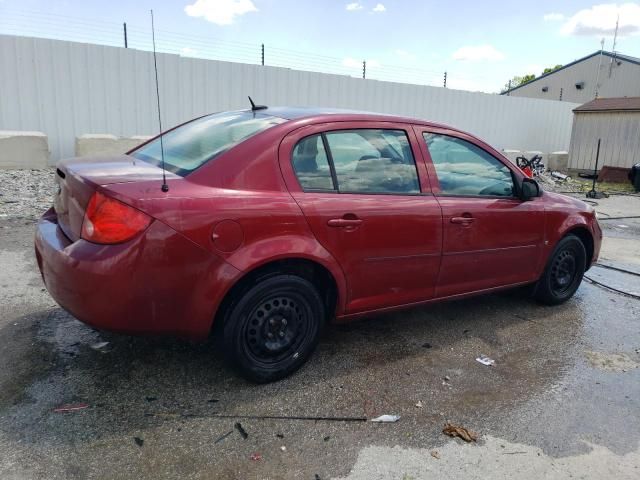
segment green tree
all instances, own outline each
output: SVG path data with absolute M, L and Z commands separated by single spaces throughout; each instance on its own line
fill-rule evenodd
M 514 88 L 529 82 L 536 78 L 534 74 L 527 74 L 523 76 L 514 76 L 510 81 L 506 83 L 502 91 L 503 93 L 510 89 L 510 88 Z
M 564 65 L 558 64 L 553 67 L 549 67 L 544 69 L 542 73 L 542 75 L 553 72 L 553 71 L 557 70 L 563 66 Z

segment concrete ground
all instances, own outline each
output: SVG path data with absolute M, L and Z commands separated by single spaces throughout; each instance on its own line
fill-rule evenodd
M 209 344 L 197 345 L 175 340 L 135 338 L 93 331 L 59 308 L 44 290 L 34 261 L 32 247 L 33 219 L 10 217 L 0 218 L 0 479 L 171 478 L 198 479 L 321 479 L 524 478 L 640 478 L 640 300 L 584 282 L 572 300 L 555 308 L 536 305 L 519 290 L 410 310 L 347 325 L 330 327 L 309 363 L 291 378 L 261 387 L 245 382 L 225 366 Z M 606 236 L 602 258 L 607 264 L 640 271 L 640 219 L 601 220 Z M 374 417 L 383 414 L 401 415 L 397 423 L 260 419 L 243 416 Z M 596 266 L 588 275 L 632 292 L 638 290 L 640 277 Z M 640 198 L 622 197 L 597 201 L 602 218 L 620 207 L 625 215 L 640 215 Z M 468 444 L 440 433 L 447 420 L 479 433 L 479 442 Z M 64 414 L 54 410 L 62 405 L 84 404 L 89 407 Z M 496 360 L 491 368 L 474 361 L 481 353 Z M 234 426 L 238 421 L 248 436 L 246 440 Z M 91 347 L 101 342 L 110 342 L 99 350 Z

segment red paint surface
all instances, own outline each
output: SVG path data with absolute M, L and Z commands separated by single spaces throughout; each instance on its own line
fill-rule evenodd
M 535 281 L 539 277 L 554 246 L 567 233 L 579 227 L 594 239 L 594 262 L 599 252 L 602 235 L 591 208 L 582 202 L 550 192 L 527 202 L 514 198 L 461 197 L 441 196 L 435 171 L 421 133 L 425 131 L 457 136 L 481 147 L 507 165 L 519 180 L 524 174 L 493 148 L 474 137 L 448 127 L 410 119 L 362 114 L 331 114 L 300 118 L 278 125 L 250 138 L 184 178 L 168 174 L 169 193 L 160 191 L 161 170 L 126 155 L 102 161 L 75 159 L 58 164 L 66 178 L 57 177 L 61 191 L 52 208 L 40 220 L 35 238 L 36 254 L 46 287 L 58 303 L 82 321 L 99 328 L 130 333 L 172 334 L 198 339 L 208 336 L 217 311 L 228 291 L 250 271 L 278 259 L 307 259 L 325 267 L 336 281 L 338 297 L 335 314 L 338 320 L 448 298 L 470 295 Z M 390 128 L 406 130 L 416 160 L 421 195 L 387 195 L 302 192 L 291 166 L 291 151 L 298 139 L 313 133 L 346 128 Z M 131 240 L 115 245 L 99 245 L 80 239 L 84 211 L 92 194 L 97 190 L 144 212 L 155 219 L 148 228 Z

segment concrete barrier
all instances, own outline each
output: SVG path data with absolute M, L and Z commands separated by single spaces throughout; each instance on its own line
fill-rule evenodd
M 559 151 L 557 152 L 553 152 L 548 155 L 548 163 L 547 168 L 553 171 L 557 171 L 566 172 L 568 169 L 568 160 L 569 156 L 567 151 Z
M 109 156 L 122 154 L 128 151 L 152 137 L 148 136 L 142 136 L 120 137 L 108 134 L 85 134 L 76 138 L 75 153 L 76 157 L 89 156 Z
M 0 131 L 0 169 L 35 169 L 46 168 L 48 165 L 49 157 L 48 138 L 44 133 L 32 131 Z

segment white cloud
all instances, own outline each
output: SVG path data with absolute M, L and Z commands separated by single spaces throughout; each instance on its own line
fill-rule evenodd
M 579 11 L 568 19 L 561 28 L 561 33 L 565 35 L 592 35 L 596 36 L 609 35 L 613 35 L 615 31 L 616 21 L 619 18 L 618 36 L 623 36 L 640 34 L 640 4 L 634 3 L 619 4 L 603 4 L 595 5 L 588 9 L 584 9 Z
M 552 12 L 552 13 L 545 14 L 543 17 L 544 21 L 559 21 L 564 20 L 565 16 L 561 13 Z
M 181 50 L 181 55 L 184 56 L 194 56 L 197 54 L 197 50 L 194 49 L 189 47 L 183 47 Z
M 460 48 L 453 53 L 452 58 L 456 60 L 469 61 L 499 61 L 505 58 L 504 54 L 491 45 L 485 45 L 465 46 Z
M 386 7 L 381 3 L 379 3 L 371 10 L 374 12 L 381 12 L 379 13 L 386 11 Z
M 346 5 L 346 7 L 345 7 L 347 11 L 353 11 L 362 10 L 364 7 L 358 2 L 354 2 Z
M 416 59 L 416 55 L 403 49 L 395 49 L 395 54 L 399 57 L 406 60 L 414 60 Z
M 379 61 L 378 61 L 374 59 L 370 60 L 367 60 L 366 65 L 367 69 L 374 68 L 379 68 L 382 66 Z
M 208 21 L 220 25 L 229 25 L 233 23 L 235 18 L 250 12 L 254 12 L 259 11 L 251 0 L 196 0 L 193 4 L 185 6 L 184 10 L 187 15 L 195 17 L 203 17 Z

